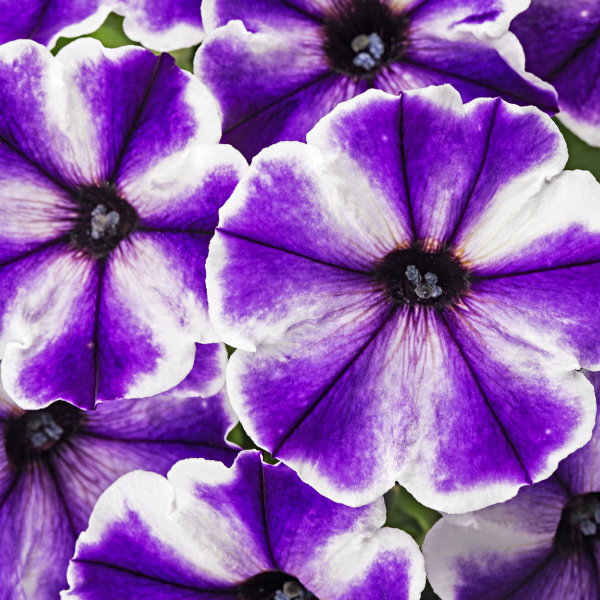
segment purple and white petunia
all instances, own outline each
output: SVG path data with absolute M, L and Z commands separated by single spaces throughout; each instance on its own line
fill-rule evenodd
M 124 30 L 130 39 L 141 42 L 145 46 L 162 52 L 198 45 L 204 38 L 200 8 L 201 0 L 24 0 L 18 2 L 14 0 L 0 0 L 0 44 L 19 39 L 31 39 L 50 48 L 54 47 L 59 37 L 76 37 L 93 32 L 100 27 L 108 15 L 112 11 L 125 17 L 123 24 Z
M 444 600 L 597 600 L 600 596 L 600 480 L 600 425 L 597 421 L 592 439 L 587 445 L 562 461 L 554 474 L 546 480 L 521 489 L 515 498 L 505 503 L 464 515 L 447 515 L 428 533 L 423 547 L 429 579 L 438 595 Z M 600 401 L 600 373 L 587 372 L 596 390 L 596 397 Z
M 511 25 L 511 29 L 517 36 L 525 51 L 527 69 L 539 77 L 552 84 L 558 93 L 560 111 L 558 118 L 581 138 L 591 145 L 600 146 L 600 0 L 532 0 L 530 8 L 516 18 Z
M 189 376 L 176 388 L 153 398 L 102 404 L 94 411 L 84 411 L 64 402 L 57 402 L 41 410 L 27 411 L 20 409 L 0 389 L 0 548 L 0 600 L 57 600 L 60 591 L 67 588 L 66 571 L 79 533 L 86 528 L 93 507 L 100 494 L 121 475 L 136 469 L 144 469 L 166 474 L 175 462 L 190 457 L 202 457 L 232 464 L 238 451 L 224 442 L 224 437 L 235 421 L 223 386 L 226 351 L 222 344 L 197 345 L 196 363 Z
M 554 88 L 525 72 L 523 52 L 518 40 L 508 30 L 511 19 L 528 6 L 530 0 L 253 0 L 204 0 L 202 6 L 203 22 L 208 35 L 195 59 L 195 72 L 209 87 L 219 102 L 223 115 L 224 141 L 239 149 L 249 159 L 270 144 L 284 140 L 305 141 L 306 133 L 339 103 L 372 88 L 392 93 L 446 83 L 452 84 L 466 102 L 479 97 L 499 97 L 520 105 L 534 105 L 551 114 L 558 110 Z
M 243 451 L 229 470 L 221 463 L 199 459 L 181 461 L 170 470 L 167 480 L 158 475 L 139 471 L 123 477 L 102 495 L 91 516 L 89 528 L 80 536 L 68 574 L 70 590 L 62 594 L 63 600 L 178 600 L 182 599 L 263 600 L 417 600 L 425 583 L 423 560 L 416 543 L 404 531 L 383 527 L 386 515 L 383 498 L 362 508 L 349 508 L 326 499 L 302 482 L 292 470 L 282 464 L 275 466 L 263 463 L 257 451 Z
M 205 261 L 220 209 L 247 167 L 244 158 L 232 147 L 219 144 L 221 129 L 217 106 L 205 87 L 190 74 L 180 70 L 169 55 L 156 56 L 149 51 L 134 47 L 106 50 L 94 39 L 81 39 L 69 45 L 54 59 L 48 50 L 31 41 L 15 41 L 0 47 L 0 288 L 0 342 L 2 382 L 12 399 L 23 408 L 34 410 L 60 398 L 83 408 L 92 408 L 97 401 L 155 395 L 178 384 L 192 368 L 196 344 L 219 341 L 208 318 L 205 283 Z
M 534 107 L 521 108 L 500 100 L 480 99 L 463 106 L 457 91 L 448 85 L 407 92 L 398 97 L 374 89 L 337 107 L 308 134 L 308 145 L 284 141 L 260 153 L 222 210 L 207 262 L 207 284 L 211 319 L 225 342 L 237 348 L 226 371 L 233 408 L 252 439 L 297 471 L 302 479 L 333 500 L 356 506 L 371 501 L 399 481 L 425 505 L 449 512 L 464 512 L 513 497 L 521 486 L 550 476 L 561 459 L 590 440 L 596 408 L 592 386 L 576 369 L 600 366 L 600 186 L 588 172 L 562 172 L 568 156 L 564 141 L 553 121 Z

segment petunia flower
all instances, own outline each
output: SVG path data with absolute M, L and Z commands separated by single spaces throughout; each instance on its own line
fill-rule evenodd
M 527 69 L 554 86 L 558 92 L 560 112 L 558 118 L 589 145 L 600 146 L 600 0 L 532 0 L 530 8 L 516 18 L 511 24 L 511 29 L 518 37 L 525 51 Z
M 202 7 L 203 22 L 208 36 L 196 55 L 194 71 L 209 87 L 219 102 L 223 116 L 224 141 L 239 149 L 249 159 L 265 147 L 282 140 L 305 141 L 306 133 L 339 103 L 372 88 L 392 93 L 446 83 L 452 84 L 466 102 L 478 97 L 499 97 L 520 105 L 535 105 L 550 113 L 558 111 L 554 88 L 525 72 L 523 52 L 515 36 L 507 31 L 512 18 L 528 6 L 529 0 L 256 0 L 204 0 Z
M 136 469 L 144 469 L 166 474 L 174 463 L 184 458 L 197 457 L 219 460 L 230 466 L 238 452 L 223 440 L 234 421 L 223 385 L 226 351 L 222 344 L 198 345 L 195 365 L 189 376 L 176 388 L 153 398 L 102 404 L 94 411 L 84 411 L 64 402 L 57 402 L 41 410 L 27 411 L 20 409 L 0 390 L 0 546 L 0 599 L 5 600 L 58 600 L 59 591 L 67 588 L 66 571 L 79 533 L 86 528 L 93 507 L 100 494 L 121 475 Z
M 60 37 L 76 37 L 90 33 L 98 29 L 111 11 L 125 17 L 123 24 L 124 31 L 130 39 L 141 42 L 145 46 L 160 51 L 168 51 L 197 45 L 204 39 L 204 33 L 200 11 L 201 0 L 20 0 L 0 0 L 0 44 L 19 39 L 31 39 L 52 49 Z
M 70 589 L 61 596 L 63 600 L 144 600 L 148 599 L 179 600 L 183 598 L 235 600 L 381 600 L 417 600 L 425 583 L 423 560 L 417 545 L 404 531 L 383 527 L 386 515 L 383 499 L 361 508 L 350 508 L 328 500 L 300 481 L 296 474 L 284 465 L 263 464 L 257 451 L 243 451 L 230 469 L 217 462 L 195 459 L 178 462 L 170 471 L 167 479 L 155 474 L 137 471 L 122 478 L 102 495 L 91 516 L 89 528 L 80 536 L 68 574 Z
M 429 579 L 442 600 L 597 600 L 600 596 L 600 582 L 598 575 L 600 563 L 600 430 L 598 418 L 592 439 L 587 445 L 562 461 L 555 473 L 546 480 L 521 489 L 516 497 L 505 503 L 463 515 L 447 515 L 428 533 L 423 547 Z M 596 389 L 596 399 L 600 400 L 600 373 L 586 373 Z
M 207 263 L 209 310 L 218 334 L 237 349 L 227 367 L 228 389 L 234 409 L 251 439 L 296 470 L 302 479 L 331 499 L 356 506 L 373 500 L 399 481 L 424 505 L 449 512 L 464 512 L 510 498 L 524 485 L 549 477 L 561 459 L 590 440 L 596 410 L 592 386 L 576 368 L 600 367 L 600 186 L 588 172 L 561 172 L 568 158 L 565 143 L 555 124 L 538 109 L 517 107 L 500 100 L 479 99 L 464 106 L 451 85 L 403 93 L 399 98 L 374 89 L 337 107 L 308 134 L 308 145 L 285 141 L 261 152 L 222 211 Z
M 247 165 L 241 155 L 231 147 L 218 144 L 221 130 L 217 106 L 205 87 L 191 75 L 177 68 L 172 58 L 134 47 L 106 50 L 94 39 L 81 39 L 69 45 L 55 58 L 45 48 L 31 41 L 15 41 L 0 47 L 0 351 L 2 355 L 2 382 L 12 399 L 24 409 L 38 409 L 59 398 L 83 408 L 92 408 L 97 401 L 154 395 L 177 385 L 192 368 L 196 343 L 218 342 L 207 313 L 204 264 L 220 207 L 229 196 Z

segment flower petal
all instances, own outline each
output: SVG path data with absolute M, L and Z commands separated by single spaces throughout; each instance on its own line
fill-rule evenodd
M 204 233 L 135 232 L 106 263 L 102 283 L 98 313 L 97 339 L 98 349 L 98 383 L 97 400 L 102 401 L 125 397 L 146 397 L 174 387 L 190 372 L 194 360 L 195 342 L 209 343 L 219 341 L 208 319 L 204 278 L 204 268 L 210 236 Z
M 188 597 L 195 592 L 197 599 L 208 600 L 217 596 L 226 600 L 236 600 L 236 593 L 225 593 L 232 583 L 232 575 L 223 567 L 219 568 L 218 560 L 212 552 L 203 550 L 194 539 L 167 514 L 174 500 L 174 488 L 165 478 L 153 473 L 137 471 L 124 476 L 101 496 L 91 516 L 89 528 L 80 535 L 67 576 L 71 589 L 61 595 L 63 599 L 96 600 L 111 600 L 124 597 L 133 600 L 145 600 L 149 597 L 176 599 Z
M 78 532 L 74 528 L 65 509 L 64 498 L 50 472 L 43 468 L 35 468 L 27 472 L 2 471 L 4 492 L 0 499 L 0 542 L 2 546 L 2 560 L 0 564 L 0 576 L 2 583 L 2 598 L 8 600 L 27 600 L 34 598 L 41 600 L 53 600 L 57 598 L 59 591 L 67 587 L 66 572 Z M 11 484 L 7 490 L 6 483 Z
M 123 29 L 129 39 L 140 42 L 145 46 L 161 52 L 168 52 L 197 45 L 204 39 L 204 32 L 200 10 L 200 2 L 191 2 L 184 0 L 123 0 L 116 3 L 113 10 L 119 14 L 124 16 Z
M 275 467 L 263 464 L 265 511 L 268 533 L 274 557 L 280 569 L 294 575 L 320 599 L 393 597 L 399 599 L 419 598 L 425 582 L 421 568 L 422 558 L 413 540 L 403 532 L 387 528 L 380 529 L 385 521 L 385 507 L 382 499 L 360 508 L 351 508 L 328 500 L 300 481 L 298 475 L 280 463 Z
M 511 24 L 511 29 L 517 36 L 525 51 L 528 70 L 552 84 L 558 92 L 560 111 L 558 118 L 589 144 L 600 147 L 600 2 L 596 0 L 533 0 L 529 9 L 517 17 Z
M 101 497 L 90 520 L 90 528 L 81 535 L 69 572 L 70 591 L 62 597 L 86 599 L 107 598 L 101 578 L 116 582 L 134 599 L 145 598 L 141 593 L 163 592 L 166 597 L 178 598 L 176 587 L 199 598 L 221 597 L 236 598 L 236 585 L 265 570 L 285 569 L 324 600 L 334 600 L 341 593 L 352 598 L 379 598 L 382 593 L 387 597 L 416 600 L 424 584 L 422 559 L 414 541 L 402 532 L 379 528 L 384 519 L 383 501 L 358 509 L 351 509 L 328 501 L 306 486 L 284 464 L 274 467 L 263 464 L 258 452 L 242 452 L 230 470 L 212 461 L 196 460 L 181 461 L 169 472 L 169 482 L 140 472 L 124 476 Z
M 110 12 L 109 3 L 98 0 L 50 0 L 46 2 L 39 1 L 20 3 L 7 1 L 2 3 L 2 12 L 0 16 L 0 45 L 18 39 L 29 38 L 50 48 L 54 46 L 59 37 L 75 38 L 93 32 L 99 28 Z
M 27 409 L 39 409 L 60 397 L 83 408 L 93 408 L 96 382 L 94 331 L 96 304 L 99 282 L 98 263 L 92 263 L 87 257 L 73 253 L 65 240 L 59 239 L 55 243 L 42 247 L 17 261 L 6 264 L 0 271 L 3 283 L 2 311 L 4 316 L 0 342 L 4 350 L 2 361 L 2 381 L 10 397 L 21 407 Z
M 211 237 L 218 222 L 218 210 L 231 195 L 248 166 L 241 154 L 228 145 L 207 144 L 190 149 L 185 149 L 165 158 L 144 172 L 138 172 L 129 177 L 125 176 L 118 183 L 125 197 L 135 206 L 140 219 L 137 230 L 152 231 L 204 233 Z
M 318 29 L 312 23 L 291 31 L 286 30 L 275 33 L 249 32 L 241 21 L 235 20 L 209 34 L 196 55 L 194 62 L 194 72 L 209 88 L 219 102 L 223 116 L 223 142 L 233 144 L 249 160 L 261 149 L 280 140 L 304 141 L 306 133 L 337 104 L 367 89 L 365 82 L 353 83 L 349 78 L 331 73 L 320 51 L 321 40 Z
M 0 144 L 0 207 L 3 217 L 0 223 L 0 264 L 5 264 L 51 243 L 58 238 L 66 236 L 68 232 L 68 218 L 74 212 L 69 192 L 47 176 L 28 160 L 6 144 Z

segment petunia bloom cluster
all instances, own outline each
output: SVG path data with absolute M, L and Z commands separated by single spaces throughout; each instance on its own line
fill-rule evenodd
M 432 598 L 426 575 L 441 600 L 537 599 L 598 600 L 600 500 L 597 410 L 600 388 L 600 185 L 588 171 L 563 171 L 570 157 L 553 115 L 587 143 L 600 146 L 600 4 L 594 0 L 0 0 L 0 600 L 413 600 Z M 399 514 L 420 502 L 444 514 L 419 549 Z M 139 43 L 109 50 L 95 39 L 66 40 L 98 30 L 93 36 L 114 45 L 107 31 Z M 397 482 L 406 488 L 387 513 L 383 496 Z M 415 518 L 423 536 L 431 525 Z

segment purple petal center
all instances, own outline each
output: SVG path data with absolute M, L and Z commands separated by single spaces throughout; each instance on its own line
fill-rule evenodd
M 561 554 L 570 556 L 577 555 L 586 550 L 593 552 L 595 542 L 600 540 L 600 492 L 593 492 L 572 497 L 564 507 L 554 540 L 555 549 Z
M 398 304 L 417 304 L 441 308 L 456 300 L 469 290 L 469 272 L 448 248 L 433 252 L 425 252 L 418 244 L 410 248 L 394 250 L 383 258 L 374 270 L 374 279 L 383 289 L 389 301 Z
M 44 409 L 24 412 L 7 420 L 4 425 L 5 452 L 10 463 L 15 469 L 24 469 L 34 462 L 47 461 L 81 426 L 85 417 L 85 412 L 66 402 L 58 401 Z
M 237 587 L 238 596 L 240 600 L 318 600 L 315 596 L 302 585 L 297 578 L 282 571 L 267 571 L 258 574 L 250 578 Z
M 401 58 L 406 51 L 408 43 L 408 19 L 403 13 L 395 13 L 383 0 L 339 0 L 332 4 L 332 12 L 327 17 L 323 26 L 324 48 L 332 70 L 359 78 L 373 78 L 382 67 Z
M 73 196 L 77 212 L 70 234 L 72 244 L 77 248 L 85 252 L 94 258 L 102 258 L 108 255 L 124 239 L 133 231 L 139 222 L 139 218 L 134 207 L 118 195 L 115 186 L 108 184 L 97 186 L 88 186 L 80 188 Z

